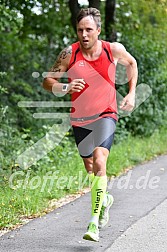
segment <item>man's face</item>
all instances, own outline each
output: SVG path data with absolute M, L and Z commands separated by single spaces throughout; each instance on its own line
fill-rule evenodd
M 98 40 L 98 36 L 100 33 L 100 28 L 97 28 L 97 25 L 94 20 L 92 16 L 87 16 L 80 20 L 80 21 L 77 25 L 77 32 L 78 38 L 80 42 L 82 47 L 87 50 L 92 48 L 97 40 Z

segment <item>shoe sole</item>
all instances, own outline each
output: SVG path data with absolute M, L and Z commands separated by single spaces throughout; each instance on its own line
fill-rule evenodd
M 83 236 L 83 239 L 91 241 L 99 242 L 99 239 L 94 238 L 96 237 L 91 236 L 91 234 L 87 233 Z

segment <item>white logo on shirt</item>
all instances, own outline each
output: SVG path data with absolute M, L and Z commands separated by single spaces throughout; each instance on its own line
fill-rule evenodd
M 84 61 L 80 61 L 79 64 L 79 66 L 85 66 L 85 65 Z

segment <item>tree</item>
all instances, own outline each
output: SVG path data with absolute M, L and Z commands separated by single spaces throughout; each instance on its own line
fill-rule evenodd
M 116 41 L 116 33 L 114 25 L 115 25 L 115 10 L 116 0 L 106 0 L 105 9 L 105 30 L 106 40 L 112 42 Z M 71 12 L 71 20 L 74 30 L 76 30 L 76 18 L 77 14 L 81 8 L 80 3 L 79 5 L 78 0 L 69 0 L 69 8 Z M 101 1 L 99 0 L 89 0 L 89 7 L 93 7 L 99 9 L 100 9 Z
M 115 12 L 116 0 L 108 0 L 106 1 L 105 10 L 105 26 L 106 40 L 113 42 L 117 40 L 117 37 L 114 24 L 115 24 Z

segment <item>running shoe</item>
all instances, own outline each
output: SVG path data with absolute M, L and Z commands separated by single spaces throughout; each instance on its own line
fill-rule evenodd
M 102 205 L 99 217 L 99 228 L 104 228 L 108 222 L 109 220 L 109 210 L 112 205 L 114 201 L 114 200 L 113 196 L 107 193 L 107 206 L 104 206 Z
M 87 240 L 92 241 L 98 242 L 99 240 L 99 230 L 95 223 L 91 222 L 90 222 L 86 233 L 84 234 L 83 239 Z

